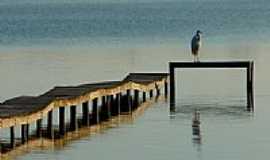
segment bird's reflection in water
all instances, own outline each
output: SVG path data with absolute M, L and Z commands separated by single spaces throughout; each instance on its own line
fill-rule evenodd
M 194 146 L 196 146 L 198 151 L 201 151 L 202 137 L 200 127 L 200 113 L 197 111 L 196 110 L 193 114 L 192 125 L 192 132 L 193 138 L 192 138 Z

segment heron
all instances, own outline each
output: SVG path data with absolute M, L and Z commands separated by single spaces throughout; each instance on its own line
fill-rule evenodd
M 194 62 L 199 62 L 199 51 L 202 45 L 201 38 L 202 32 L 199 30 L 198 29 L 195 35 L 194 35 L 191 41 L 191 48 L 192 54 L 194 57 Z

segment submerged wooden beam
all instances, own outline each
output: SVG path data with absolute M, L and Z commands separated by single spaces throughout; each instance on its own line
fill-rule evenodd
M 178 68 L 237 68 L 242 69 L 240 68 L 246 69 L 247 75 L 247 109 L 249 110 L 253 110 L 254 108 L 254 98 L 253 89 L 254 69 L 254 62 L 252 61 L 228 61 L 226 62 L 196 62 L 198 63 L 190 62 L 169 62 L 170 82 L 170 109 L 173 110 L 175 109 L 175 69 Z

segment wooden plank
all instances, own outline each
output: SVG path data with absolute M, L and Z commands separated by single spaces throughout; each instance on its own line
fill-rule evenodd
M 192 62 L 169 62 L 169 65 L 174 68 L 248 68 L 250 64 L 250 61 L 217 61 L 211 61 L 207 62 L 207 61 L 205 62 L 200 62 L 196 63 Z

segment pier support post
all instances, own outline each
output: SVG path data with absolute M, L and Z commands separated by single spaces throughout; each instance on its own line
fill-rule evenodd
M 143 95 L 143 102 L 146 102 L 146 92 L 144 90 Z
M 247 110 L 249 111 L 253 111 L 254 109 L 254 101 L 253 88 L 254 72 L 254 62 L 250 62 L 249 65 L 249 67 L 247 69 Z
M 111 96 L 111 116 L 117 116 L 118 114 L 118 103 L 119 105 L 118 98 L 118 94 L 114 95 L 116 96 L 112 95 Z
M 66 129 L 65 126 L 65 107 L 60 107 L 59 110 L 59 132 L 60 136 L 64 136 L 65 134 Z
M 92 100 L 92 107 L 91 120 L 91 124 L 98 124 L 99 122 L 99 117 L 98 102 L 98 98 L 96 98 Z
M 170 81 L 170 111 L 175 111 L 175 74 L 174 67 L 171 62 L 169 65 Z
M 26 134 L 26 141 L 30 140 L 29 139 L 29 134 L 30 124 L 27 123 L 26 126 L 26 132 L 25 130 Z
M 168 93 L 168 83 L 166 79 L 164 82 L 164 94 L 167 99 Z
M 139 105 L 139 90 L 134 90 L 134 104 L 133 102 L 134 106 L 133 109 L 134 107 L 134 109 L 138 107 Z
M 82 122 L 84 126 L 89 126 L 89 121 L 90 123 L 89 118 L 89 102 L 88 101 L 83 103 L 82 104 L 82 111 L 83 113 Z
M 102 96 L 101 112 L 101 114 L 100 118 L 102 119 L 100 119 L 101 121 L 109 119 L 108 118 L 108 110 L 106 102 L 106 96 Z
M 116 104 L 117 110 L 117 114 L 118 116 L 121 112 L 121 95 L 122 97 L 121 93 L 117 93 L 119 94 L 116 94 Z
M 128 112 L 131 113 L 132 111 L 132 102 L 131 91 L 129 90 L 127 90 L 127 102 Z
M 10 146 L 11 148 L 15 148 L 16 144 L 15 139 L 15 131 L 14 126 L 11 126 L 10 129 Z
M 111 117 L 112 106 L 113 100 L 113 95 L 108 95 L 107 98 L 107 104 L 106 102 L 107 110 L 107 118 L 110 119 Z
M 149 94 L 150 100 L 153 96 L 153 90 L 151 90 L 150 89 Z
M 72 105 L 71 107 L 70 105 L 70 131 L 75 131 L 77 129 L 77 125 L 76 112 L 76 105 Z
M 21 127 L 21 142 L 23 145 L 26 141 L 26 124 L 22 124 Z
M 41 137 L 42 135 L 42 129 L 41 131 L 42 125 L 42 119 L 38 119 L 36 122 L 36 137 Z
M 54 137 L 53 122 L 53 110 L 52 110 L 48 112 L 47 123 L 47 134 L 48 138 L 49 138 L 53 139 Z
M 159 97 L 160 95 L 160 89 L 157 83 L 155 83 L 156 95 L 156 97 Z
M 160 96 L 160 90 L 157 86 L 156 91 L 156 97 Z

